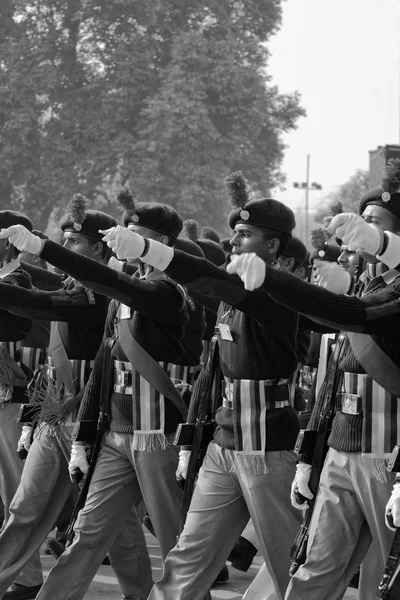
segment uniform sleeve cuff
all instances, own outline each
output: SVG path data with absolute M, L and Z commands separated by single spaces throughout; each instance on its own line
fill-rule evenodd
M 400 237 L 392 232 L 386 231 L 385 230 L 384 234 L 388 239 L 387 247 L 383 253 L 377 256 L 378 259 L 389 267 L 394 269 L 400 265 Z
M 174 256 L 174 249 L 159 242 L 155 240 L 149 240 L 149 248 L 146 254 L 143 258 L 143 262 L 148 264 L 161 271 L 165 271 L 171 262 Z

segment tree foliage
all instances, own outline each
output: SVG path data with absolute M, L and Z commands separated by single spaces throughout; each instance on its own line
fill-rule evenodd
M 121 185 L 129 185 L 141 200 L 166 202 L 176 207 L 184 217 L 196 217 L 200 223 L 223 227 L 227 210 L 222 179 L 233 170 L 242 169 L 255 190 L 265 194 L 281 180 L 280 165 L 284 150 L 281 134 L 292 129 L 303 112 L 297 93 L 281 94 L 271 83 L 266 70 L 268 58 L 267 42 L 280 25 L 281 0 L 145 0 L 24 0 L 2 0 L 0 7 L 0 195 L 2 208 L 11 205 L 32 216 L 37 227 L 45 227 L 53 207 L 63 208 L 74 192 L 80 192 L 92 199 L 94 205 L 116 213 L 112 198 Z
M 332 193 L 319 205 L 314 218 L 318 222 L 323 222 L 324 217 L 328 215 L 330 211 L 330 206 L 334 205 L 341 201 L 343 207 L 343 211 L 358 213 L 358 209 L 361 197 L 367 192 L 370 187 L 369 184 L 369 176 L 368 171 L 357 169 L 355 173 L 343 184 L 338 189 Z

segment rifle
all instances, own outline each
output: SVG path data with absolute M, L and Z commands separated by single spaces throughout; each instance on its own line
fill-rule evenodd
M 187 474 L 184 483 L 179 532 L 182 532 L 193 493 L 197 473 L 203 460 L 207 447 L 213 436 L 214 428 L 214 421 L 211 419 L 207 419 L 208 415 L 214 415 L 213 404 L 211 401 L 215 378 L 219 370 L 218 365 L 219 359 L 217 338 L 215 335 L 211 341 L 210 349 L 206 363 L 197 379 L 193 389 L 191 401 L 194 405 L 198 404 L 198 409 L 195 424 L 190 423 L 182 424 L 178 427 L 177 434 L 174 441 L 175 445 L 191 445 L 191 452 L 188 465 Z M 185 431 L 189 434 L 186 439 L 184 433 Z
M 335 349 L 329 361 L 327 373 L 320 391 L 321 399 L 323 398 L 321 411 L 316 431 L 310 431 L 310 433 L 315 440 L 309 484 L 309 488 L 314 496 L 310 501 L 297 492 L 297 499 L 299 503 L 307 502 L 308 506 L 303 517 L 303 521 L 294 541 L 291 549 L 290 556 L 292 562 L 289 573 L 292 577 L 298 569 L 306 561 L 307 546 L 309 534 L 309 530 L 321 474 L 328 448 L 327 443 L 335 411 L 336 395 L 341 383 L 342 378 L 337 376 L 338 364 L 341 355 L 345 340 L 345 334 L 340 334 L 337 340 Z M 302 452 L 302 447 L 298 448 L 296 443 L 295 451 Z
M 385 567 L 383 576 L 377 591 L 377 595 L 384 600 L 397 600 L 400 596 L 400 528 L 396 528 L 396 530 L 387 562 Z
M 74 527 L 80 510 L 84 507 L 87 497 L 90 484 L 100 450 L 103 437 L 108 428 L 109 420 L 109 414 L 108 407 L 110 392 L 110 379 L 111 351 L 115 342 L 115 338 L 108 338 L 106 341 L 103 355 L 101 388 L 100 393 L 100 411 L 97 425 L 96 438 L 91 453 L 89 468 L 82 486 L 77 500 L 67 529 L 65 535 L 66 543 L 66 547 L 72 544 L 74 536 Z M 83 476 L 79 471 L 80 475 L 75 474 L 75 480 L 78 485 Z

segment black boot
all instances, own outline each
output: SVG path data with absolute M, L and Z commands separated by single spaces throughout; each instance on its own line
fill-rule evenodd
M 60 542 L 62 541 L 57 541 L 56 539 L 52 537 L 48 537 L 45 541 L 46 549 L 50 555 L 53 555 L 57 560 L 65 550 L 65 543 Z
M 26 586 L 19 584 L 13 583 L 3 596 L 3 600 L 31 600 L 35 599 L 41 588 L 42 584 L 34 586 Z
M 257 549 L 253 544 L 243 537 L 240 537 L 236 543 L 228 558 L 231 563 L 234 568 L 243 572 L 247 572 L 252 564 L 254 558 L 257 553 Z
M 229 574 L 228 567 L 225 565 L 221 570 L 212 585 L 211 588 L 213 588 L 219 584 L 227 582 L 229 579 Z

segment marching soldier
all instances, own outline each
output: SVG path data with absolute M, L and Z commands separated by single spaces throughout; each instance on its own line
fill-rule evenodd
M 343 375 L 343 383 L 328 443 L 329 448 L 322 472 L 311 523 L 306 562 L 297 570 L 289 585 L 285 600 L 332 598 L 342 598 L 355 570 L 362 561 L 372 541 L 376 549 L 375 568 L 366 573 L 361 567 L 359 600 L 374 597 L 390 549 L 392 535 L 385 525 L 384 515 L 395 476 L 387 471 L 388 460 L 394 445 L 399 443 L 398 421 L 400 389 L 400 348 L 398 343 L 400 332 L 400 280 L 398 271 L 379 268 L 383 275 L 367 280 L 362 298 L 336 295 L 319 288 L 307 286 L 271 269 L 254 255 L 241 256 L 231 268 L 239 273 L 249 290 L 263 286 L 276 301 L 310 316 L 320 322 L 350 332 L 339 365 Z M 371 190 L 361 198 L 359 212 L 376 230 L 372 243 L 365 239 L 358 242 L 357 248 L 371 248 L 377 239 L 390 241 L 400 230 L 400 195 L 398 181 L 400 162 L 389 165 L 381 187 Z M 313 497 L 309 489 L 310 465 L 301 461 L 292 489 L 307 498 Z M 329 229 L 350 246 L 352 230 L 342 226 L 342 214 L 332 220 Z M 310 430 L 316 425 L 320 407 L 317 402 L 309 426 Z M 378 244 L 371 252 L 380 256 L 388 250 Z M 361 251 L 367 260 L 376 263 L 375 256 Z M 359 238 L 360 220 L 355 218 L 357 234 L 353 239 Z
M 20 570 L 24 573 L 29 560 L 36 555 L 45 538 L 54 526 L 59 514 L 74 488 L 68 473 L 71 445 L 70 433 L 84 386 L 89 377 L 95 356 L 100 344 L 109 301 L 103 296 L 91 292 L 69 278 L 65 282 L 63 288 L 52 292 L 22 289 L 10 289 L 1 283 L 0 303 L 12 304 L 12 310 L 33 318 L 39 317 L 51 321 L 51 335 L 48 361 L 44 373 L 44 389 L 36 403 L 32 400 L 34 409 L 40 407 L 40 418 L 30 447 L 30 427 L 26 425 L 28 433 L 19 441 L 29 452 L 19 485 L 10 507 L 11 516 L 0 536 L 0 594 L 5 598 L 27 599 L 36 597 L 42 580 L 40 561 L 36 580 L 30 585 L 21 584 Z M 100 264 L 106 262 L 110 253 L 106 244 L 102 243 L 98 229 L 115 225 L 115 219 L 100 211 L 86 210 L 86 200 L 80 195 L 74 197 L 59 225 L 64 236 L 64 245 L 71 253 L 86 256 Z M 143 533 L 133 512 L 109 553 L 126 595 L 140 591 L 140 582 L 144 587 L 143 596 L 151 583 L 151 571 L 144 538 L 141 539 L 143 559 L 135 561 L 137 549 L 132 550 L 130 535 Z M 35 274 L 38 279 L 40 269 L 36 269 Z M 49 241 L 56 249 L 60 246 Z M 12 450 L 15 454 L 17 439 Z M 5 590 L 13 582 L 10 591 Z M 29 350 L 29 356 L 36 356 Z
M 27 401 L 26 392 L 29 381 L 33 374 L 29 367 L 21 362 L 21 350 L 23 342 L 27 337 L 32 323 L 30 319 L 12 314 L 2 308 L 0 312 L 0 414 L 0 493 L 5 511 L 5 523 L 9 518 L 11 502 L 19 484 L 24 464 L 18 457 L 17 448 L 23 427 L 17 421 L 20 403 Z M 3 268 L 0 273 L 2 287 L 12 295 L 20 291 L 28 291 L 31 287 L 30 277 L 20 266 L 17 249 L 7 240 L 0 240 L 0 258 Z M 14 589 L 10 590 L 4 597 L 9 599 L 31 597 L 22 595 L 25 590 L 33 588 L 36 592 L 41 582 L 41 569 L 39 552 L 30 555 L 31 560 L 25 564 L 25 567 L 16 580 Z M 32 223 L 26 216 L 14 211 L 5 210 L 0 212 L 0 229 L 19 224 L 32 231 Z
M 42 600 L 56 597 L 61 587 L 69 600 L 83 597 L 100 563 L 122 526 L 131 508 L 142 496 L 160 544 L 163 559 L 174 544 L 179 526 L 181 492 L 175 477 L 179 451 L 171 444 L 177 426 L 188 410 L 168 375 L 184 353 L 182 342 L 188 317 L 186 294 L 176 283 L 142 261 L 136 277 L 130 277 L 65 250 L 53 243 L 39 240 L 20 228 L 8 230 L 0 235 L 10 235 L 21 249 L 40 254 L 42 258 L 98 291 L 120 300 L 111 303 L 105 330 L 110 341 L 103 344 L 97 355 L 92 377 L 86 389 L 79 413 L 70 471 L 87 470 L 86 443 L 95 432 L 100 408 L 101 386 L 111 386 L 110 392 L 101 400 L 110 415 L 110 429 L 105 435 L 89 489 L 87 501 L 76 522 L 74 542 L 65 552 L 49 576 L 38 597 Z M 125 226 L 137 230 L 167 246 L 173 244 L 182 228 L 182 219 L 172 207 L 156 203 L 136 203 L 133 209 L 126 210 L 123 219 Z M 110 360 L 112 369 L 103 368 Z M 199 340 L 199 356 L 201 351 L 201 334 Z
M 201 600 L 219 572 L 250 516 L 256 529 L 261 550 L 278 588 L 283 594 L 288 581 L 289 550 L 301 518 L 288 503 L 289 480 L 295 470 L 294 443 L 299 427 L 297 415 L 290 405 L 289 383 L 296 366 L 295 343 L 297 328 L 297 315 L 269 299 L 267 294 L 245 294 L 239 280 L 207 261 L 190 256 L 129 231 L 116 228 L 104 237 L 120 258 L 146 255 L 146 262 L 162 270 L 195 292 L 221 299 L 217 322 L 219 333 L 219 357 L 224 379 L 224 400 L 216 415 L 217 428 L 201 468 L 184 529 L 177 544 L 165 561 L 163 578 L 156 583 L 149 598 Z M 281 203 L 270 199 L 249 201 L 246 182 L 239 172 L 229 180 L 236 206 L 229 215 L 229 224 L 234 231 L 231 243 L 234 256 L 251 250 L 263 257 L 270 264 L 274 264 L 289 240 L 294 226 L 293 212 Z

